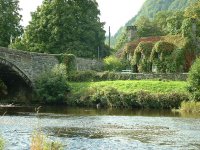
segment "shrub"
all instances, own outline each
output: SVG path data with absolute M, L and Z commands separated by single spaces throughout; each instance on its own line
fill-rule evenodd
M 33 150 L 63 150 L 63 147 L 61 143 L 57 142 L 53 142 L 48 140 L 45 135 L 40 132 L 35 132 L 32 136 L 31 140 L 31 144 L 30 149 Z
M 192 96 L 192 100 L 199 101 L 200 101 L 200 58 L 196 59 L 196 60 L 192 66 L 189 72 L 188 79 L 189 86 L 188 89 Z
M 67 98 L 67 94 L 70 90 L 69 86 L 67 83 L 67 79 L 65 66 L 61 64 L 54 67 L 51 71 L 41 75 L 36 81 L 35 86 L 35 91 L 37 96 L 40 101 L 40 102 L 48 104 L 56 103 L 57 104 L 63 103 L 66 99 Z
M 124 107 L 129 108 L 145 108 L 162 109 L 166 109 L 179 108 L 182 101 L 186 100 L 187 102 L 188 98 L 188 95 L 180 93 L 175 93 L 157 94 L 153 94 L 149 92 L 145 91 L 140 91 L 131 93 L 127 93 L 121 92 L 112 87 L 104 87 L 100 88 L 89 88 L 79 95 L 79 101 L 77 101 L 77 105 L 88 106 L 95 106 L 98 104 L 102 107 L 115 107 L 120 108 Z
M 58 56 L 57 57 L 60 63 L 62 63 L 66 66 L 66 70 L 68 74 L 72 71 L 74 71 L 76 68 L 76 59 L 75 55 L 71 54 L 62 54 Z
M 109 71 L 121 71 L 123 68 L 123 66 L 120 60 L 121 59 L 116 58 L 118 57 L 113 56 L 109 56 L 104 59 L 105 69 Z
M 94 81 L 98 80 L 98 77 L 97 72 L 93 71 L 89 71 L 90 70 L 86 71 L 76 71 L 72 73 L 70 73 L 68 77 L 69 81 L 79 82 L 90 81 Z
M 4 148 L 4 141 L 0 136 L 0 150 L 3 150 Z
M 193 113 L 200 113 L 200 102 L 190 101 L 186 102 L 188 101 L 183 101 L 181 104 L 181 106 L 180 111 L 184 112 Z

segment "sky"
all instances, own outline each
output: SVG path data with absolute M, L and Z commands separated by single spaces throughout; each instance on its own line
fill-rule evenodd
M 145 0 L 97 0 L 98 4 L 99 4 L 99 8 L 101 12 L 101 16 L 100 17 L 101 21 L 106 23 L 104 27 L 105 31 L 106 29 L 106 34 L 108 34 L 109 25 L 111 28 L 111 35 L 113 35 L 117 32 L 120 27 L 125 25 L 125 23 L 137 14 Z M 31 19 L 30 11 L 31 12 L 33 12 L 38 8 L 36 7 L 42 4 L 42 0 L 19 0 L 20 2 L 20 8 L 22 8 L 21 15 L 22 13 L 23 18 L 22 25 L 24 26 L 28 25 L 28 24 Z

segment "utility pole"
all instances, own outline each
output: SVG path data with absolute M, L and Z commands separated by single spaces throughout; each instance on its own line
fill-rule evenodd
M 100 60 L 100 51 L 99 53 L 100 49 L 98 45 L 98 60 Z
M 110 47 L 111 42 L 110 44 L 111 40 L 110 42 L 111 38 L 110 26 L 109 27 L 109 49 Z

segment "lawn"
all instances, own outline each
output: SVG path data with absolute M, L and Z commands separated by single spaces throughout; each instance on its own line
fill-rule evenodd
M 181 81 L 162 81 L 144 80 L 127 80 L 125 81 L 119 80 L 117 81 L 110 81 L 92 82 L 70 82 L 70 84 L 72 88 L 72 92 L 75 93 L 79 93 L 84 91 L 88 89 L 89 88 L 100 88 L 111 87 L 115 88 L 119 91 L 127 93 L 141 91 L 141 90 L 148 91 L 152 93 L 170 93 L 174 92 L 181 93 L 186 93 L 187 82 Z

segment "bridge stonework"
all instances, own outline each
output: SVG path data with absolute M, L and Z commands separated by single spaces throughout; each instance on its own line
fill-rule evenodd
M 9 67 L 14 71 L 21 77 L 23 78 L 25 82 L 32 86 L 34 85 L 34 83 L 38 76 L 47 71 L 52 69 L 55 65 L 59 64 L 58 57 L 55 57 L 59 55 L 60 54 L 49 54 L 30 52 L 17 50 L 13 50 L 1 47 L 0 48 L 0 64 L 2 64 Z M 103 66 L 103 63 L 99 61 L 92 59 L 76 58 L 76 66 L 77 70 L 101 70 Z
M 52 69 L 55 65 L 59 63 L 57 59 L 54 55 L 48 54 L 36 53 L 32 52 L 28 52 L 16 50 L 12 50 L 5 48 L 0 47 L 0 63 L 12 68 L 13 72 L 14 71 L 24 79 L 27 83 L 32 85 L 37 77 L 46 71 Z

